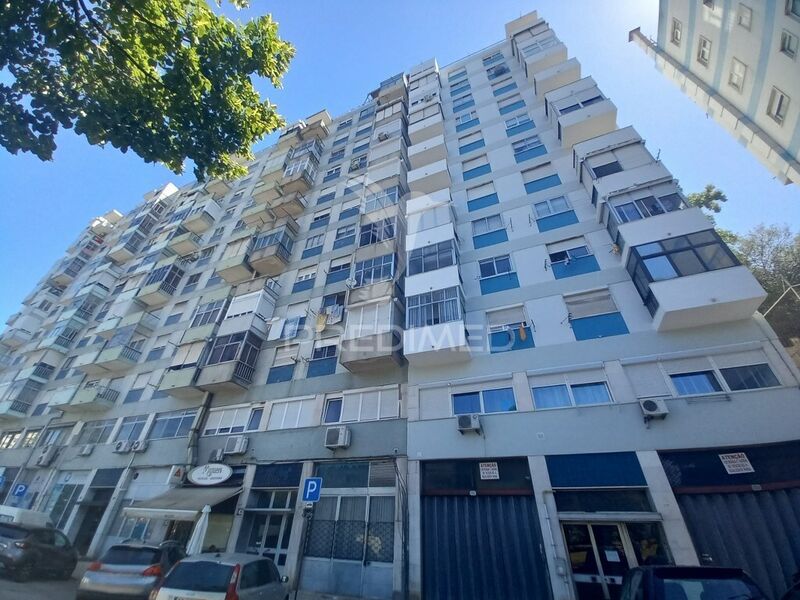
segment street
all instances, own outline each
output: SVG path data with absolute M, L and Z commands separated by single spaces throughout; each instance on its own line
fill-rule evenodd
M 80 565 L 72 579 L 65 581 L 58 581 L 50 579 L 35 579 L 29 582 L 23 583 L 14 582 L 4 573 L 0 572 L 0 600 L 74 600 L 81 570 Z

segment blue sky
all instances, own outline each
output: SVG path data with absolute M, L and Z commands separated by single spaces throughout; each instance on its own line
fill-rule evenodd
M 379 81 L 435 55 L 441 66 L 502 39 L 505 23 L 536 8 L 581 63 L 584 75 L 592 75 L 606 94 L 617 104 L 619 126 L 634 125 L 680 182 L 687 194 L 711 181 L 726 192 L 730 200 L 717 218 L 719 226 L 743 232 L 760 223 L 787 223 L 796 230 L 800 224 L 800 188 L 779 184 L 738 144 L 657 71 L 639 48 L 627 42 L 627 31 L 640 25 L 645 33 L 656 36 L 658 0 L 541 0 L 535 3 L 508 0 L 443 2 L 408 0 L 400 2 L 305 0 L 301 2 L 253 0 L 253 8 L 238 13 L 228 6 L 222 9 L 233 18 L 243 20 L 269 10 L 280 23 L 281 34 L 298 48 L 282 90 L 261 87 L 289 121 L 305 117 L 324 107 L 334 116 L 360 104 Z M 25 295 L 91 218 L 113 208 L 126 212 L 140 201 L 144 192 L 166 182 L 187 183 L 192 175 L 176 176 L 163 167 L 143 163 L 137 156 L 91 146 L 68 131 L 59 136 L 55 160 L 45 164 L 28 155 L 12 156 L 0 149 L 0 271 L 4 285 L 0 297 L 0 317 L 15 312 Z

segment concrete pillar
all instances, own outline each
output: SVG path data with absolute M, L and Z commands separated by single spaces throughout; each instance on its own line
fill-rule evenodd
M 409 523 L 408 554 L 408 599 L 419 600 L 422 596 L 421 517 L 421 506 L 420 461 L 409 460 L 407 467 L 408 472 L 407 479 Z
M 126 493 L 134 469 L 130 467 L 124 469 L 117 484 L 106 509 L 98 525 L 87 552 L 88 558 L 97 558 L 101 550 L 109 529 L 115 518 L 119 510 L 120 504 Z
M 637 456 L 640 464 L 656 511 L 661 514 L 663 521 L 663 527 L 673 560 L 679 565 L 700 565 L 698 557 L 675 496 L 670 485 L 657 452 L 653 451 L 637 451 Z
M 226 550 L 229 552 L 235 552 L 244 516 L 244 509 L 247 503 L 255 473 L 256 465 L 251 464 L 247 466 L 243 480 L 242 491 L 238 498 L 237 504 L 230 530 Z
M 532 395 L 530 390 L 528 377 L 526 373 L 522 372 L 515 372 L 512 376 L 512 383 L 514 394 L 516 399 L 517 411 L 532 411 L 533 409 Z
M 528 456 L 528 462 L 532 477 L 536 506 L 541 529 L 551 587 L 554 600 L 574 600 L 574 591 L 571 580 L 566 548 L 561 533 L 553 492 L 544 456 Z
M 393 572 L 393 598 L 399 600 L 403 598 L 406 585 L 406 554 L 403 539 L 406 531 L 405 522 L 408 516 L 406 511 L 407 501 L 407 494 L 405 498 L 399 480 L 396 484 L 393 557 L 394 555 Z M 406 495 L 407 493 L 407 475 L 408 461 L 406 456 L 396 458 L 396 464 L 400 479 L 406 483 Z
M 298 498 L 295 510 L 290 538 L 289 546 L 287 550 L 287 560 L 285 573 L 289 579 L 289 586 L 292 590 L 299 589 L 299 583 L 298 578 L 300 574 L 303 556 L 302 556 L 308 522 L 303 515 L 304 504 L 302 498 Z M 313 476 L 314 465 L 313 461 L 306 461 L 303 465 L 301 476 L 301 485 L 305 478 Z M 298 494 L 302 494 L 302 487 L 298 490 Z

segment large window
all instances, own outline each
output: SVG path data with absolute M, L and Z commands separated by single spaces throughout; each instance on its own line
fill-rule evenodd
M 605 289 L 569 295 L 564 297 L 570 324 L 577 341 L 625 334 L 629 332 L 623 319 L 609 290 Z
M 146 423 L 148 419 L 149 415 L 138 415 L 124 418 L 116 437 L 116 441 L 134 441 L 139 439 Z
M 13 448 L 18 442 L 22 434 L 22 431 L 14 431 L 12 432 L 4 432 L 0 438 L 0 450 L 3 450 Z
M 623 203 L 614 207 L 614 211 L 618 220 L 622 223 L 638 220 L 678 210 L 682 207 L 683 202 L 681 196 L 676 193 L 660 196 L 662 197 L 649 196 L 632 201 Z
M 106 443 L 109 439 L 117 419 L 109 419 L 107 420 L 91 421 L 84 424 L 77 442 L 79 444 L 101 444 Z
M 223 299 L 221 300 L 213 301 L 199 306 L 196 310 L 192 321 L 190 327 L 196 327 L 219 322 L 221 319 L 222 312 L 226 304 L 227 300 Z
M 247 431 L 254 431 L 258 430 L 263 414 L 263 407 L 238 407 L 213 410 L 209 412 L 203 431 L 204 436 L 232 434 L 241 433 Z
M 436 290 L 407 298 L 407 329 L 461 320 L 463 316 L 463 301 L 458 287 L 452 287 L 441 290 Z
M 361 247 L 395 238 L 395 217 L 384 219 L 375 222 L 360 226 L 360 237 L 359 244 Z
M 480 391 L 464 393 L 452 394 L 453 412 L 454 415 L 475 413 L 485 413 L 512 412 L 516 411 L 516 404 L 513 389 L 509 387 L 505 388 L 489 389 Z
M 722 388 L 713 371 L 700 371 L 694 372 L 675 374 L 670 375 L 673 384 L 678 395 L 682 396 L 714 393 L 721 392 Z
M 237 360 L 247 365 L 254 367 L 257 359 L 261 344 L 260 338 L 246 332 L 237 333 L 219 337 L 215 339 L 206 364 L 210 365 Z
M 729 388 L 734 391 L 772 387 L 779 386 L 780 383 L 772 371 L 768 364 L 747 365 L 720 369 L 723 377 Z
M 455 240 L 451 239 L 446 241 L 419 248 L 412 250 L 408 253 L 408 274 L 409 276 L 427 272 L 450 266 L 457 264 L 458 257 Z
M 532 389 L 535 409 L 547 409 L 605 404 L 611 403 L 612 399 L 606 383 L 602 382 L 594 382 L 590 383 L 573 384 L 569 385 L 564 384 L 534 387 Z
M 393 254 L 390 254 L 357 262 L 355 266 L 355 273 L 356 287 L 361 287 L 374 283 L 391 279 L 394 274 L 395 258 Z
M 158 414 L 155 419 L 154 423 L 149 435 L 149 440 L 185 437 L 189 434 L 197 413 L 197 409 L 186 409 L 184 410 Z
M 512 272 L 513 271 L 509 254 L 499 256 L 479 261 L 480 278 L 487 278 Z

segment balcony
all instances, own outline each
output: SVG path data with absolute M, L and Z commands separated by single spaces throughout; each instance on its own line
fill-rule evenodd
M 143 311 L 139 311 L 125 316 L 112 316 L 101 323 L 94 332 L 94 334 L 109 340 L 119 329 L 129 326 L 133 326 L 135 334 L 141 335 L 146 337 L 151 335 L 159 325 L 159 318 L 151 313 Z
M 205 185 L 205 189 L 215 200 L 224 196 L 229 192 L 231 188 L 229 184 L 222 180 L 216 179 L 209 182 Z
M 183 220 L 179 226 L 190 232 L 201 235 L 213 227 L 215 223 L 223 214 L 223 210 L 219 204 L 214 199 L 209 199 L 192 210 Z
M 79 411 L 105 411 L 113 407 L 120 395 L 119 391 L 104 385 L 100 385 L 99 381 L 89 381 L 84 384 L 74 395 L 69 403 L 61 406 L 60 409 L 66 412 Z
M 437 136 L 444 134 L 444 120 L 440 110 L 433 114 L 422 119 L 409 124 L 408 129 L 408 135 L 411 142 L 412 146 L 431 138 Z
M 596 206 L 598 219 L 601 213 L 602 206 L 610 198 L 619 194 L 625 193 L 650 185 L 673 181 L 673 177 L 661 162 L 653 162 L 637 167 L 627 169 L 602 177 L 592 180 L 592 188 L 591 195 L 592 203 Z
M 260 229 L 272 225 L 275 220 L 275 215 L 269 205 L 261 203 L 255 203 L 245 209 L 241 215 L 241 220 L 249 227 Z
M 447 150 L 445 144 L 443 135 L 438 135 L 424 141 L 409 147 L 408 152 L 409 161 L 412 169 L 416 169 L 437 161 L 446 160 L 447 156 Z
M 283 176 L 283 168 L 282 166 L 264 174 L 260 183 L 255 186 L 252 196 L 253 200 L 256 204 L 264 204 L 268 205 L 284 194 L 284 191 L 279 182 Z
M 264 276 L 274 277 L 283 273 L 290 262 L 290 251 L 284 244 L 278 243 L 274 243 L 265 247 L 252 251 L 250 258 L 250 263 L 255 271 Z
M 305 124 L 301 121 L 286 127 L 279 137 L 274 151 L 278 152 L 282 150 L 284 151 L 296 145 L 302 141 L 301 131 Z
M 216 393 L 223 392 L 240 392 L 248 389 L 253 379 L 255 367 L 248 365 L 241 361 L 230 361 L 211 365 L 204 366 L 197 378 L 196 386 L 205 391 Z
M 158 390 L 166 393 L 177 398 L 188 400 L 199 399 L 206 393 L 196 386 L 196 381 L 201 369 L 195 365 L 190 367 L 175 369 L 168 369 L 165 373 L 159 386 Z
M 198 234 L 188 231 L 172 238 L 168 244 L 168 248 L 174 252 L 179 256 L 183 257 L 199 251 L 203 244 L 202 239 Z
M 412 193 L 427 194 L 450 186 L 451 179 L 446 160 L 440 160 L 408 172 L 408 184 L 409 188 Z
M 55 409 L 62 410 L 66 410 L 70 402 L 77 392 L 79 387 L 76 385 L 70 385 L 51 390 L 48 393 L 48 406 Z
M 568 57 L 566 46 L 562 43 L 556 40 L 556 43 L 524 58 L 525 71 L 529 80 L 532 80 L 537 73 L 567 61 Z
M 239 253 L 223 258 L 217 263 L 215 271 L 223 280 L 230 284 L 234 284 L 242 282 L 252 278 L 253 270 L 249 262 L 250 245 L 240 249 Z
M 303 214 L 307 206 L 307 201 L 304 195 L 299 192 L 288 192 L 284 185 L 284 194 L 271 202 L 269 206 L 274 212 L 277 217 L 286 216 L 290 216 L 296 218 Z
M 21 370 L 15 378 L 15 381 L 26 380 L 30 379 L 31 380 L 40 383 L 45 383 L 49 381 L 56 368 L 52 365 L 40 362 L 35 365 Z
M 72 347 L 75 341 L 79 331 L 83 328 L 85 323 L 79 320 L 73 318 L 68 320 L 60 320 L 56 325 L 38 345 L 38 349 L 51 349 L 63 354 L 69 351 Z
M 284 195 L 290 195 L 295 192 L 303 194 L 313 187 L 316 173 L 316 167 L 310 160 L 301 166 L 294 166 L 290 164 L 285 171 L 280 183 Z
M 687 208 L 636 220 L 620 223 L 613 209 L 609 203 L 609 213 L 607 217 L 607 228 L 612 238 L 620 248 L 621 265 L 625 265 L 631 248 L 643 244 L 677 235 L 684 235 L 708 229 L 709 225 L 708 219 L 700 208 Z
M 55 285 L 60 286 L 65 286 L 71 283 L 79 273 L 86 262 L 81 259 L 75 258 L 70 261 L 66 261 L 59 266 L 55 273 L 54 273 L 49 277 L 49 281 Z
M 305 127 L 301 129 L 301 135 L 303 140 L 307 140 L 312 138 L 325 139 L 329 134 L 329 128 L 332 119 L 329 113 L 324 109 L 305 119 Z
M 20 327 L 12 327 L 5 330 L 0 338 L 0 342 L 4 345 L 10 348 L 15 349 L 31 341 L 33 335 L 31 331 Z
M 167 303 L 170 300 L 177 290 L 178 285 L 184 273 L 183 261 L 178 262 L 178 258 L 174 257 L 156 265 L 146 280 L 144 285 L 140 290 L 136 297 L 140 301 L 150 307 L 157 307 Z
M 340 363 L 352 373 L 379 373 L 388 368 L 395 368 L 403 365 L 402 346 L 402 341 L 397 332 L 392 330 L 359 338 L 342 340 L 340 347 Z
M 87 285 L 81 291 L 83 292 L 88 285 L 96 286 L 101 290 L 103 290 L 102 295 L 107 296 L 108 292 L 122 275 L 122 270 L 111 262 L 106 262 L 96 269 L 94 271 L 87 281 Z M 101 294 L 99 290 L 97 294 Z
M 535 92 L 538 98 L 542 98 L 546 93 L 568 85 L 580 79 L 581 73 L 580 64 L 575 57 L 534 74 L 533 79 Z
M 127 262 L 137 254 L 138 250 L 144 238 L 136 236 L 120 242 L 109 251 L 107 256 L 116 263 L 119 264 Z
M 19 421 L 27 418 L 27 414 L 30 409 L 30 404 L 15 400 L 4 400 L 0 402 L 0 420 L 5 421 Z
M 117 373 L 125 371 L 137 364 L 142 354 L 141 350 L 128 345 L 120 345 L 100 351 L 91 369 L 95 374 L 99 368 L 101 372 L 108 371 Z M 89 372 L 84 367 L 84 371 Z
M 464 321 L 460 320 L 428 326 L 406 329 L 403 335 L 403 352 L 405 357 L 411 365 L 420 367 L 429 366 L 438 366 L 463 362 L 470 360 L 471 355 Z
M 558 134 L 564 148 L 570 149 L 576 144 L 612 131 L 616 128 L 616 120 L 617 110 L 615 105 L 608 99 L 602 99 L 589 105 L 582 105 L 578 108 L 567 112 L 558 109 L 557 126 Z M 561 104 L 570 103 L 570 99 L 564 99 Z

